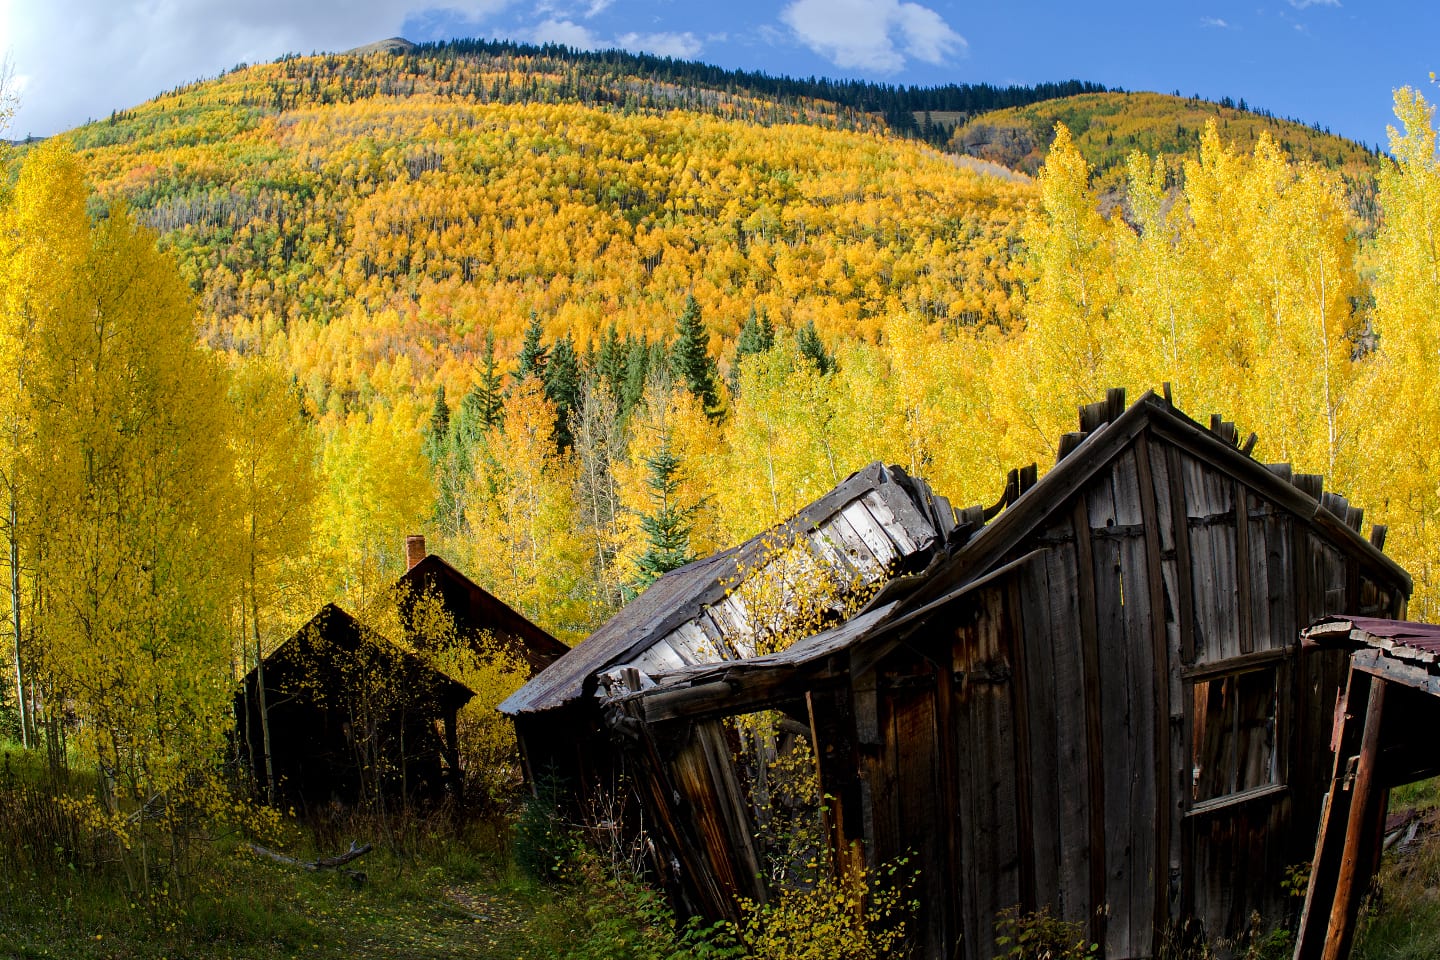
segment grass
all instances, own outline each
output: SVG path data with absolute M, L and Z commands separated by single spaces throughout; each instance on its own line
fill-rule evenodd
M 1440 831 L 1425 834 L 1415 849 L 1402 853 L 1393 850 L 1384 856 L 1376 891 L 1371 895 L 1363 912 L 1352 956 L 1356 960 L 1434 960 L 1440 950 L 1440 860 Z M 1392 793 L 1390 809 L 1396 811 L 1409 807 L 1417 810 L 1433 832 L 1440 823 L 1440 780 L 1431 780 L 1398 789 Z
M 369 874 L 363 885 L 334 872 L 309 873 L 259 859 L 237 846 L 227 853 L 213 852 L 204 888 L 180 902 L 137 902 L 105 880 L 81 875 L 0 879 L 0 956 L 20 958 L 73 958 L 77 960 L 209 958 L 273 958 L 303 956 L 336 960 L 553 957 L 566 955 L 572 945 L 585 939 L 587 919 L 573 890 L 543 887 L 517 876 L 508 862 L 488 851 L 472 849 L 416 860 L 378 850 L 359 863 Z

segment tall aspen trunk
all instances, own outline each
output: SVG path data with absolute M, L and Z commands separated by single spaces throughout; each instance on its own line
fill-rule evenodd
M 266 791 L 267 803 L 273 805 L 275 797 L 275 781 L 273 765 L 262 643 L 259 627 L 258 606 L 254 551 L 255 535 L 255 522 L 252 514 L 251 524 L 250 585 L 251 629 L 255 652 L 258 702 L 261 724 L 263 756 L 266 779 Z
M 18 509 L 13 486 L 9 496 L 9 517 L 8 538 L 10 573 L 11 624 L 14 644 L 14 665 L 17 703 L 22 746 L 28 750 L 31 745 L 31 717 L 25 689 L 25 678 L 21 645 L 21 602 L 19 569 L 18 522 Z

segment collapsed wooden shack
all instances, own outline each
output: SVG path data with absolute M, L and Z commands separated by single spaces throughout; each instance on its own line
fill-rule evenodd
M 1379 865 L 1390 789 L 1440 774 L 1440 743 L 1435 736 L 1440 718 L 1440 626 L 1383 619 L 1338 616 L 1326 618 L 1304 630 L 1305 643 L 1318 649 L 1350 652 L 1348 676 L 1342 700 L 1337 706 L 1331 745 L 1334 761 L 1320 826 L 1294 956 L 1296 960 L 1342 960 L 1350 954 L 1360 904 Z
M 626 672 L 635 671 L 631 684 L 649 683 L 649 676 L 691 665 L 729 661 L 754 655 L 754 623 L 738 588 L 770 566 L 784 549 L 803 540 L 826 570 L 852 582 L 855 590 L 924 567 L 957 526 L 950 503 L 899 469 L 876 463 L 857 472 L 787 522 L 744 543 L 666 574 L 587 638 L 498 707 L 514 719 L 530 782 L 552 775 L 569 784 L 584 805 L 612 798 L 625 770 L 626 753 L 614 744 L 601 712 L 601 702 L 613 693 L 628 692 Z
M 261 711 L 264 702 L 269 721 L 269 769 L 273 769 L 278 795 L 304 809 L 335 800 L 349 804 L 377 797 L 437 800 L 444 794 L 459 796 L 462 783 L 456 728 L 458 711 L 474 694 L 332 603 L 263 660 L 264 697 L 261 693 L 262 667 L 256 666 L 245 678 L 235 698 L 238 752 L 261 793 L 268 793 L 267 746 Z M 533 675 L 562 656 L 570 648 L 470 580 L 442 558 L 426 552 L 424 537 L 412 536 L 406 539 L 407 570 L 393 586 L 401 633 L 409 648 L 423 652 L 434 642 L 416 608 L 425 599 L 436 599 L 461 642 L 498 645 L 522 659 Z
M 642 789 L 658 870 L 684 907 L 713 916 L 735 916 L 737 898 L 765 899 L 751 778 L 737 767 L 733 718 L 778 710 L 813 743 L 832 863 L 840 873 L 906 858 L 916 872 L 918 956 L 978 960 L 996 956 L 995 923 L 1003 909 L 1040 910 L 1085 925 L 1111 959 L 1154 956 L 1169 935 L 1235 940 L 1257 912 L 1272 924 L 1285 917 L 1284 868 L 1308 860 L 1326 782 L 1331 711 L 1346 671 L 1343 651 L 1299 652 L 1298 627 L 1330 612 L 1401 617 L 1411 586 L 1408 575 L 1358 532 L 1363 515 L 1314 477 L 1254 461 L 1232 425 L 1215 417 L 1208 430 L 1151 393 L 1126 410 L 1122 391 L 1104 401 L 1081 409 L 1081 431 L 1064 437 L 1056 467 L 1036 483 L 1034 469 L 1013 474 L 999 503 L 938 522 L 949 531 L 914 556 L 926 569 L 890 580 L 860 615 L 771 655 L 682 665 L 651 653 L 674 596 L 602 633 L 611 655 L 568 671 L 555 691 L 544 672 L 511 704 L 596 705 Z M 713 620 L 724 591 L 709 596 L 691 582 L 680 595 L 705 598 Z M 575 713 L 568 728 L 597 738 L 596 722 Z M 554 733 L 532 716 L 527 747 Z M 702 566 L 680 576 L 703 579 Z
M 268 709 L 268 764 L 266 732 L 260 716 L 260 665 L 248 673 L 234 701 L 242 752 L 258 789 L 266 793 L 273 774 L 276 795 L 305 813 L 333 802 L 348 804 L 377 800 L 414 799 L 434 801 L 461 788 L 456 732 L 457 713 L 474 693 L 366 627 L 332 603 L 263 660 L 265 703 Z

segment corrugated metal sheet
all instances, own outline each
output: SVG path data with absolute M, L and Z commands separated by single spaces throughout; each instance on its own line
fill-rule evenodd
M 948 502 L 934 494 L 923 481 L 908 477 L 901 468 L 874 463 L 854 474 L 785 523 L 740 545 L 666 574 L 586 639 L 500 705 L 500 711 L 513 716 L 558 708 L 593 691 L 601 675 L 631 666 L 646 670 L 678 658 L 687 663 L 717 662 L 750 654 L 747 637 L 748 615 L 738 598 L 729 596 L 742 572 L 754 572 L 757 559 L 775 543 L 799 536 L 816 543 L 818 556 L 838 570 L 859 572 L 868 582 L 924 564 L 955 523 Z M 652 649 L 663 643 L 668 650 Z
M 1409 621 L 1402 621 L 1360 617 L 1345 617 L 1333 616 L 1324 618 L 1302 631 L 1305 640 L 1322 645 L 1345 645 L 1360 644 L 1385 651 L 1389 655 L 1398 659 L 1424 663 L 1436 663 L 1440 655 L 1440 625 Z

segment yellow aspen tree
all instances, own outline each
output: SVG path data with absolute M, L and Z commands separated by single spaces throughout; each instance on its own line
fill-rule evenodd
M 577 640 L 589 632 L 597 605 L 587 579 L 590 557 L 580 532 L 583 523 L 576 494 L 578 479 L 573 458 L 558 451 L 555 442 L 555 408 L 537 377 L 526 377 L 508 398 L 502 425 L 488 432 L 482 453 L 477 453 L 466 515 L 472 537 L 468 558 L 481 584 L 562 639 Z
M 1339 181 L 1310 164 L 1293 165 L 1267 135 L 1262 135 L 1249 156 L 1224 145 L 1213 122 L 1203 135 L 1199 159 L 1187 162 L 1185 200 L 1192 227 L 1183 233 L 1181 255 L 1188 260 L 1196 280 L 1191 303 L 1198 316 L 1193 347 L 1211 376 L 1211 388 L 1189 402 L 1213 410 L 1230 410 L 1260 434 L 1264 455 L 1334 476 L 1340 440 L 1337 417 L 1349 379 L 1351 300 L 1359 285 Z
M 64 703 L 83 718 L 77 730 L 80 748 L 100 770 L 104 797 L 112 813 L 209 779 L 227 728 L 229 659 L 223 620 L 233 518 L 226 514 L 231 477 L 221 368 L 197 343 L 191 293 L 172 261 L 121 207 L 114 207 L 91 231 L 88 254 L 69 291 L 66 307 L 35 333 L 33 377 L 35 443 L 27 458 L 27 473 L 42 507 L 32 531 L 43 584 L 37 629 L 49 711 Z M 142 843 L 134 882 L 149 883 L 150 858 Z
M 240 362 L 232 368 L 228 393 L 231 414 L 230 447 L 235 469 L 234 492 L 237 499 L 235 541 L 237 552 L 239 595 L 236 599 L 241 674 L 253 664 L 257 671 L 261 749 L 266 769 L 266 783 L 273 802 L 274 778 L 263 657 L 296 627 L 307 609 L 313 585 L 311 546 L 316 489 L 317 443 L 309 426 L 300 416 L 299 399 L 282 370 L 261 358 Z
M 1390 128 L 1391 157 L 1380 170 L 1381 226 L 1377 237 L 1374 324 L 1379 350 L 1365 361 L 1363 397 L 1352 408 L 1350 419 L 1357 434 L 1355 461 L 1355 497 L 1371 511 L 1370 518 L 1389 524 L 1388 551 L 1414 575 L 1416 588 L 1408 614 L 1414 619 L 1431 620 L 1440 615 L 1440 421 L 1440 351 L 1440 164 L 1436 158 L 1435 106 L 1410 87 L 1395 92 L 1394 108 L 1402 129 Z
M 20 471 L 34 439 L 32 409 L 34 400 L 31 379 L 37 332 L 55 324 L 55 314 L 65 308 L 88 247 L 88 221 L 85 214 L 86 186 L 75 158 L 59 141 L 48 141 L 33 150 L 22 167 L 13 193 L 0 212 L 0 367 L 10 372 L 0 383 L 0 482 L 5 500 L 3 517 L 9 601 L 8 618 L 21 743 L 29 747 L 33 731 L 27 694 L 22 622 L 22 537 L 31 513 Z
M 1120 288 L 1115 313 L 1116 358 L 1126 384 L 1147 387 L 1170 381 L 1176 402 L 1188 403 L 1208 380 L 1208 372 L 1196 363 L 1195 312 L 1192 308 L 1194 281 L 1177 247 L 1178 234 L 1188 226 L 1184 205 L 1167 190 L 1168 168 L 1163 157 L 1148 157 L 1136 152 L 1129 156 L 1126 167 L 1126 198 L 1132 227 L 1119 218 L 1111 219 L 1116 246 L 1116 272 Z
M 422 453 L 423 437 L 419 425 L 424 415 L 408 402 L 372 405 L 368 413 L 350 413 L 325 440 L 322 462 L 323 498 L 319 509 L 318 534 L 339 581 L 334 585 L 347 609 L 362 613 L 385 596 L 388 583 L 403 572 L 404 536 L 423 530 L 435 499 L 429 466 Z
M 1063 124 L 1057 124 L 1054 142 L 1038 177 L 1041 199 L 1022 232 L 1031 266 L 1024 330 L 1006 356 L 1007 367 L 997 369 L 998 408 L 1009 410 L 1014 423 L 1007 446 L 1018 461 L 1052 459 L 1060 434 L 1072 428 L 1074 405 L 1102 397 L 1109 378 L 1106 353 L 1116 295 L 1110 230 L 1098 209 L 1098 196 L 1091 183 L 1091 170 Z
M 739 391 L 728 426 L 727 467 L 717 478 L 715 487 L 722 526 L 733 542 L 741 540 L 785 519 L 809 502 L 824 494 L 853 470 L 853 456 L 840 448 L 838 413 L 832 401 L 833 379 L 800 354 L 793 337 L 780 336 L 772 350 L 746 358 L 740 369 Z

